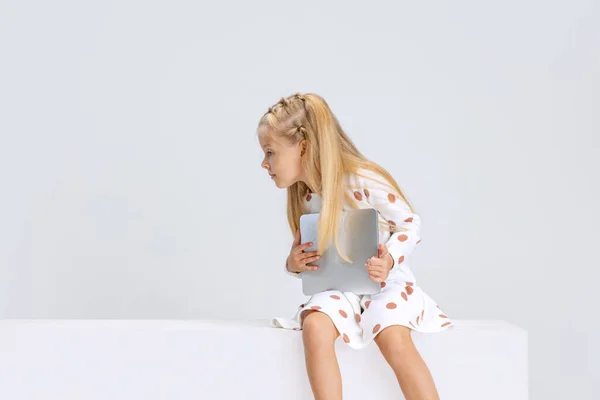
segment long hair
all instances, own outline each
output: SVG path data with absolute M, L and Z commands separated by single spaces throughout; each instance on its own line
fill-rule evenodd
M 318 226 L 318 251 L 321 255 L 333 240 L 336 250 L 340 253 L 337 240 L 339 220 L 345 201 L 354 209 L 360 208 L 354 198 L 350 196 L 345 186 L 345 175 L 352 174 L 363 176 L 359 171 L 364 169 L 377 173 L 388 182 L 381 182 L 403 199 L 412 211 L 412 207 L 392 175 L 381 166 L 362 155 L 345 132 L 325 100 L 320 96 L 312 93 L 304 94 L 296 93 L 286 98 L 282 98 L 263 115 L 258 124 L 257 134 L 286 140 L 292 145 L 306 139 L 307 148 L 302 159 L 302 166 L 305 172 L 306 183 L 299 181 L 287 188 L 287 217 L 290 228 L 293 234 L 299 229 L 300 216 L 306 213 L 302 202 L 312 187 L 321 197 L 322 202 Z M 385 230 L 392 231 L 400 229 L 386 221 L 379 223 L 386 225 Z M 339 254 L 344 260 L 349 261 L 345 255 Z

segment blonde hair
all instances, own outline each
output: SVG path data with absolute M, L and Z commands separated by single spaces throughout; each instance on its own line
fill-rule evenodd
M 387 170 L 362 155 L 345 132 L 323 97 L 311 93 L 305 94 L 296 93 L 286 98 L 282 98 L 263 115 L 258 124 L 257 135 L 285 140 L 292 145 L 306 139 L 306 150 L 302 160 L 302 166 L 305 172 L 306 183 L 299 181 L 287 188 L 287 217 L 290 228 L 293 234 L 299 229 L 300 216 L 305 213 L 303 201 L 311 188 L 320 195 L 322 202 L 318 227 L 318 251 L 320 255 L 329 246 L 332 240 L 338 253 L 337 233 L 340 216 L 344 206 L 344 199 L 354 209 L 359 208 L 355 198 L 348 193 L 345 186 L 344 177 L 348 174 L 364 176 L 358 172 L 363 169 L 377 173 L 385 179 L 390 190 L 403 199 L 412 211 L 412 207 L 395 180 Z M 400 230 L 392 223 L 384 221 L 385 230 L 392 231 Z M 340 254 L 347 261 L 351 260 Z

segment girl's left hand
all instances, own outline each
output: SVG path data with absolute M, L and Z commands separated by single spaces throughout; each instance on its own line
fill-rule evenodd
M 370 279 L 376 282 L 381 282 L 385 281 L 388 277 L 390 271 L 393 266 L 393 260 L 391 255 L 390 255 L 386 246 L 382 244 L 379 244 L 378 249 L 378 256 L 369 258 L 365 266 L 368 271 Z

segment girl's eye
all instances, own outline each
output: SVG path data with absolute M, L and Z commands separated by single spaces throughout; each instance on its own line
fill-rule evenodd
M 271 155 L 274 153 L 271 151 L 267 151 L 266 153 L 267 155 Z

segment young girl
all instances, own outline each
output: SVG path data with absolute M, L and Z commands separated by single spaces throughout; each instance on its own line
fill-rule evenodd
M 333 344 L 339 335 L 351 348 L 360 349 L 374 341 L 395 373 L 406 399 L 437 399 L 438 395 L 430 372 L 411 340 L 411 329 L 424 333 L 440 332 L 453 324 L 432 299 L 418 286 L 409 266 L 409 255 L 420 241 L 420 218 L 413 210 L 394 178 L 382 167 L 364 157 L 343 130 L 325 100 L 316 94 L 297 94 L 282 99 L 268 110 L 258 124 L 258 138 L 265 155 L 262 164 L 278 188 L 287 188 L 287 212 L 288 222 L 295 238 L 285 266 L 287 274 L 298 277 L 303 271 L 317 269 L 312 264 L 331 243 L 337 248 L 337 223 L 342 210 L 374 208 L 378 211 L 380 226 L 378 256 L 364 261 L 370 280 L 381 282 L 382 292 L 375 295 L 359 295 L 331 290 L 313 295 L 306 304 L 301 305 L 292 319 L 274 318 L 273 326 L 302 331 L 308 377 L 315 399 L 342 399 L 341 376 Z M 299 232 L 299 217 L 307 213 L 320 213 L 317 252 L 304 252 L 312 243 L 301 243 Z

